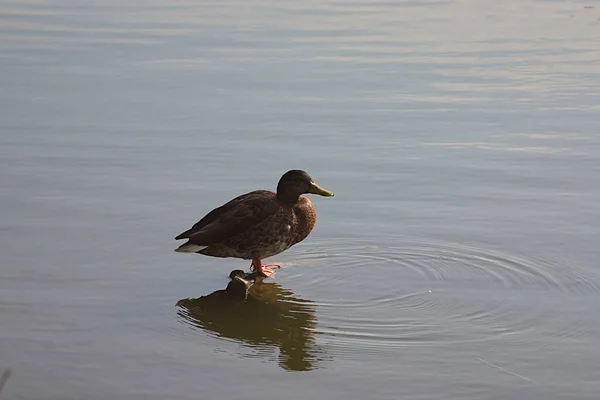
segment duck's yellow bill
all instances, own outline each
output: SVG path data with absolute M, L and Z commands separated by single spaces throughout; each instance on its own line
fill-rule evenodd
M 315 183 L 311 181 L 311 186 L 307 193 L 310 193 L 315 194 L 327 197 L 333 197 L 334 195 L 333 193 L 320 187 Z

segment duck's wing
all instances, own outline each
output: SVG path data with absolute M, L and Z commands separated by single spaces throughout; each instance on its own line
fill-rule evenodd
M 265 190 L 251 192 L 237 197 L 224 205 L 213 210 L 204 217 L 190 229 L 178 235 L 175 239 L 189 239 L 189 243 L 204 246 L 220 242 L 241 233 L 250 227 L 264 220 L 278 211 L 279 206 L 274 193 Z

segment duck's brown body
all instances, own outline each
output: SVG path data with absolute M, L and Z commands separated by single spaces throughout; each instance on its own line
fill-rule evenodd
M 319 187 L 304 171 L 292 170 L 283 175 L 278 185 L 277 193 L 265 190 L 259 190 L 246 193 L 211 211 L 190 229 L 177 236 L 176 239 L 189 239 L 186 243 L 177 248 L 176 252 L 195 253 L 216 257 L 232 257 L 244 259 L 252 259 L 252 268 L 264 276 L 271 274 L 260 260 L 278 254 L 303 240 L 310 234 L 316 222 L 316 215 L 312 202 L 300 194 L 311 193 L 333 197 L 333 193 Z
M 305 239 L 313 229 L 316 222 L 316 213 L 310 200 L 302 195 L 296 204 L 286 204 L 277 199 L 276 193 L 264 190 L 259 190 L 242 195 L 214 210 L 187 231 L 178 236 L 177 239 L 190 238 L 184 246 L 192 245 L 205 247 L 194 252 L 201 254 L 216 257 L 231 257 L 247 259 L 271 257 L 288 249 L 295 244 Z

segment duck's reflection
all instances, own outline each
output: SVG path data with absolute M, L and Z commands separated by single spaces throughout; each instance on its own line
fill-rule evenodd
M 267 346 L 279 348 L 279 364 L 283 369 L 303 371 L 314 369 L 322 352 L 315 343 L 314 330 L 317 321 L 313 302 L 295 298 L 291 292 L 275 283 L 258 281 L 253 286 L 235 271 L 231 275 L 232 279 L 227 288 L 196 299 L 182 299 L 177 304 L 180 308 L 178 314 L 188 323 L 227 338 L 234 339 L 254 349 Z

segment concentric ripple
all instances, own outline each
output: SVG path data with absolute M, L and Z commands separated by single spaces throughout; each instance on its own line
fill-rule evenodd
M 220 351 L 233 352 L 242 357 L 276 360 L 283 369 L 308 370 L 322 367 L 327 359 L 338 357 L 353 359 L 396 357 L 409 348 L 473 351 L 473 361 L 486 352 L 513 350 L 529 352 L 541 349 L 547 351 L 570 342 L 577 346 L 593 341 L 597 326 L 582 317 L 595 308 L 599 297 L 598 276 L 593 268 L 552 257 L 513 255 L 456 244 L 401 238 L 375 242 L 360 240 L 311 240 L 274 260 L 285 265 L 275 278 L 252 286 L 248 300 L 239 303 L 221 300 L 222 290 L 198 299 L 182 299 L 178 304 L 178 319 L 193 330 L 182 332 L 196 341 L 198 328 L 206 333 L 202 340 L 207 340 Z M 233 349 L 226 343 L 232 341 L 242 345 Z
M 531 349 L 550 346 L 564 340 L 580 340 L 588 337 L 592 328 L 579 318 L 584 312 L 569 312 L 577 307 L 592 307 L 598 300 L 598 277 L 593 269 L 554 258 L 517 256 L 456 244 L 398 239 L 385 242 L 313 240 L 280 261 L 290 266 L 278 275 L 277 280 L 301 295 L 312 300 L 317 308 L 318 326 L 314 328 L 319 337 L 338 353 L 360 354 L 369 353 L 382 354 L 396 347 L 445 345 L 459 343 L 484 343 L 501 342 L 503 346 L 526 346 Z M 562 318 L 555 318 L 558 312 Z
M 498 285 L 516 289 L 526 287 L 552 288 L 567 291 L 598 292 L 597 276 L 595 272 L 573 262 L 551 258 L 517 256 L 455 244 L 396 239 L 394 243 L 383 244 L 379 242 L 321 240 L 305 244 L 306 251 L 296 255 L 290 261 L 291 265 L 326 266 L 328 277 L 335 281 L 356 276 L 355 271 L 362 269 L 371 276 L 381 273 L 388 277 L 396 277 L 404 279 L 433 281 L 478 282 L 484 284 Z

